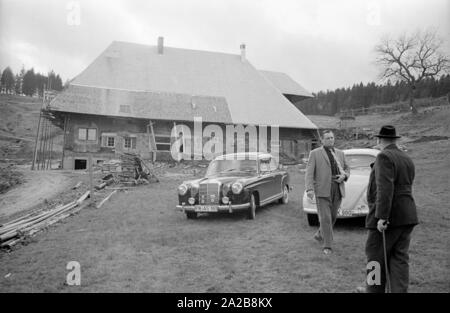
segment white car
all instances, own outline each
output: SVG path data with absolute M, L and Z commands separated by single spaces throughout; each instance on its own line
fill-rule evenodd
M 345 186 L 346 195 L 342 200 L 341 206 L 338 210 L 337 218 L 340 219 L 366 216 L 369 210 L 366 197 L 367 188 L 371 169 L 370 164 L 374 162 L 377 155 L 380 151 L 376 149 L 351 149 L 343 150 L 348 164 L 350 168 L 351 174 Z M 315 226 L 319 224 L 317 212 L 316 199 L 311 200 L 307 197 L 305 192 L 303 196 L 303 209 L 307 216 L 308 224 L 311 226 Z

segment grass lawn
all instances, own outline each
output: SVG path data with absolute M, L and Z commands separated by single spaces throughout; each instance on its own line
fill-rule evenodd
M 34 238 L 29 244 L 9 253 L 0 253 L 0 292 L 351 292 L 365 281 L 365 261 L 364 248 L 366 233 L 359 220 L 338 222 L 335 228 L 335 254 L 324 257 L 318 244 L 311 237 L 316 229 L 307 225 L 305 214 L 300 209 L 305 177 L 297 170 L 291 170 L 291 177 L 294 187 L 288 205 L 273 204 L 258 211 L 255 220 L 247 220 L 244 214 L 204 215 L 195 220 L 187 220 L 184 214 L 173 210 L 177 202 L 176 187 L 184 179 L 176 176 L 162 178 L 160 183 L 139 187 L 127 192 L 118 192 L 99 209 L 88 208 Z M 445 140 L 410 145 L 410 153 L 416 163 L 416 181 L 414 193 L 418 205 L 421 223 L 413 232 L 410 255 L 411 292 L 450 292 L 449 253 L 449 207 L 450 199 L 448 154 L 450 150 L 450 142 Z M 69 261 L 78 261 L 81 266 L 81 286 L 65 286 L 67 272 L 66 266 Z

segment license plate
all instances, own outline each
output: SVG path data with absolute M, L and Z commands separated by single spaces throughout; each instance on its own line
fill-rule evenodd
M 198 212 L 216 212 L 218 211 L 218 207 L 216 206 L 202 205 L 198 205 L 200 206 L 196 206 L 195 211 Z
M 339 216 L 352 216 L 353 214 L 351 210 L 339 210 L 338 213 Z

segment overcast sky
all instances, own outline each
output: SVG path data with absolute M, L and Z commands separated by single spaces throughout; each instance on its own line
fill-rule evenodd
M 397 35 L 402 32 L 433 28 L 447 40 L 445 49 L 450 52 L 450 0 L 354 0 L 344 1 L 328 0 L 324 1 L 278 0 L 127 0 L 81 0 L 77 1 L 55 0 L 0 0 L 0 70 L 10 65 L 15 73 L 23 66 L 45 73 L 52 69 L 61 75 L 64 80 L 73 78 L 85 68 L 114 40 L 156 45 L 158 36 L 163 36 L 167 46 L 239 54 L 239 45 L 244 42 L 247 46 L 247 58 L 256 68 L 284 72 L 312 92 L 352 85 L 361 82 L 377 81 L 379 72 L 373 62 L 373 48 L 383 34 Z

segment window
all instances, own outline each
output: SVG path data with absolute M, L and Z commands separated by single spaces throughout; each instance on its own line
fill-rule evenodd
M 169 135 L 156 135 L 155 133 L 155 137 L 156 147 L 158 151 L 170 151 L 171 143 L 171 136 Z
M 374 162 L 376 158 L 374 156 L 370 155 L 363 155 L 349 154 L 351 155 L 346 155 L 346 160 L 350 168 L 365 168 L 370 170 L 370 164 Z
M 97 130 L 93 128 L 89 129 L 88 128 L 87 139 L 89 141 L 96 141 L 97 139 Z
M 87 136 L 87 129 L 85 128 L 79 128 L 79 132 L 78 139 L 81 140 L 86 140 Z
M 124 139 L 124 148 L 131 148 L 131 138 L 127 137 L 125 138 Z
M 124 148 L 127 149 L 136 149 L 136 137 L 124 137 Z
M 102 141 L 101 146 L 103 147 L 114 148 L 115 146 L 116 141 L 115 143 L 116 134 L 114 133 L 102 133 Z
M 85 159 L 75 159 L 74 162 L 74 169 L 77 170 L 87 169 L 87 160 Z
M 95 128 L 79 128 L 78 133 L 78 140 L 87 141 L 85 140 L 92 141 L 96 141 L 97 139 L 97 129 Z
M 115 145 L 115 137 L 107 137 L 107 141 L 106 146 L 109 147 L 114 147 Z
M 208 167 L 206 174 L 206 177 L 219 174 L 224 173 L 228 175 L 232 172 L 243 172 L 252 173 L 256 172 L 257 168 L 257 162 L 254 160 L 237 160 L 231 159 L 229 160 L 225 159 L 223 160 L 218 160 L 212 161 Z

